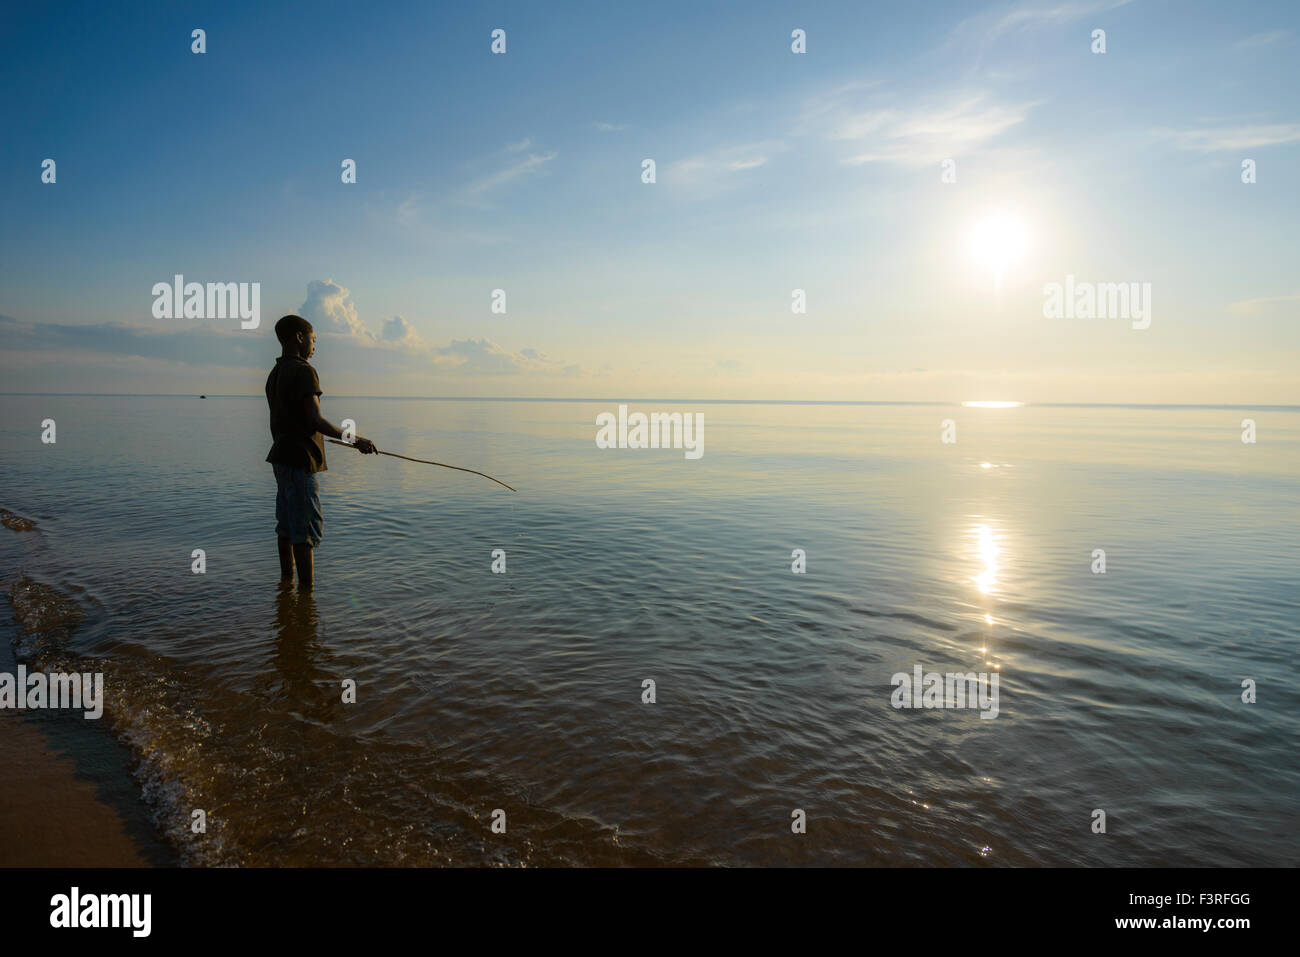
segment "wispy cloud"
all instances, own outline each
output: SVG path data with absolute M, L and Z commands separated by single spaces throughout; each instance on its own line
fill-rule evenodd
M 1285 310 L 1288 306 L 1293 307 L 1300 307 L 1300 293 L 1283 296 L 1258 298 L 1231 303 L 1228 307 L 1229 311 L 1239 315 L 1252 316 L 1269 314 L 1280 308 Z
M 396 207 L 394 214 L 397 221 L 404 226 L 413 226 L 419 224 L 420 214 L 419 200 L 416 194 L 412 193 Z
M 628 129 L 627 124 L 616 124 L 600 121 L 596 121 L 592 123 L 593 128 L 601 132 L 616 132 Z
M 800 111 L 800 123 L 793 135 L 801 135 L 806 132 L 815 124 L 829 116 L 833 117 L 844 112 L 856 98 L 882 86 L 884 81 L 857 80 L 845 83 L 830 89 L 822 91 L 803 100 Z
M 668 186 L 682 187 L 694 195 L 717 194 L 745 184 L 747 175 L 767 164 L 772 154 L 784 148 L 782 144 L 775 142 L 758 142 L 699 153 L 671 163 L 659 178 Z
M 953 38 L 975 40 L 986 44 L 1012 33 L 1028 30 L 1056 27 L 1075 22 L 1086 16 L 1099 14 L 1128 4 L 1132 0 L 1069 0 L 1049 5 L 1039 2 L 1032 2 L 994 7 L 961 21 L 952 31 Z
M 491 192 L 525 178 L 538 174 L 559 155 L 556 151 L 545 153 L 530 153 L 525 157 L 515 161 L 492 173 L 474 180 L 464 190 L 465 196 L 481 199 Z M 522 145 L 514 144 L 518 149 L 508 147 L 506 152 L 514 154 L 528 148 L 532 141 L 525 140 Z
M 971 91 L 961 92 L 909 106 L 887 105 L 866 105 L 855 102 L 857 90 L 843 88 L 837 92 L 805 104 L 805 120 L 820 125 L 829 140 L 850 144 L 862 143 L 864 147 L 841 157 L 840 162 L 849 165 L 882 162 L 911 167 L 932 165 L 945 159 L 969 154 L 1025 120 L 1035 104 L 1005 104 L 993 102 L 986 93 Z
M 1152 134 L 1158 138 L 1169 142 L 1178 149 L 1206 152 L 1226 150 L 1236 151 L 1264 146 L 1282 144 L 1300 141 L 1300 123 L 1278 123 L 1237 126 L 1204 127 L 1195 129 L 1179 130 L 1160 127 L 1153 130 Z
M 1256 50 L 1261 48 L 1280 44 L 1289 39 L 1292 34 L 1290 30 L 1284 29 L 1277 29 L 1252 35 L 1233 43 L 1232 48 L 1239 51 L 1248 50 Z

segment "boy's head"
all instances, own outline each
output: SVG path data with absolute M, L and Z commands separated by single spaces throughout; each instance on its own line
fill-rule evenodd
M 303 317 L 291 314 L 282 317 L 275 325 L 275 333 L 286 355 L 297 355 L 305 359 L 313 354 L 316 337 L 312 325 Z

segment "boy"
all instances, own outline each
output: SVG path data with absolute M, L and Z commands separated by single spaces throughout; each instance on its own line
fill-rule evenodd
M 277 322 L 274 330 L 283 350 L 267 380 L 265 390 L 270 410 L 270 425 L 274 443 L 265 461 L 272 463 L 277 483 L 276 525 L 282 584 L 291 583 L 296 564 L 301 590 L 311 590 L 314 576 L 313 550 L 321 541 L 323 526 L 316 473 L 326 470 L 322 434 L 341 439 L 343 432 L 321 416 L 319 400 L 321 393 L 317 372 L 307 361 L 314 353 L 316 335 L 309 321 L 297 315 L 286 315 Z M 367 455 L 377 451 L 370 440 L 356 436 L 355 447 Z

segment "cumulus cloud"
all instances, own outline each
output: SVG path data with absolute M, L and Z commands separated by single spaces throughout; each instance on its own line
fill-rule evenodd
M 419 348 L 424 346 L 424 342 L 412 325 L 403 316 L 396 315 L 390 319 L 385 320 L 378 337 L 381 342 L 413 348 Z
M 400 314 L 384 320 L 377 335 L 366 328 L 349 296 L 349 290 L 331 279 L 310 281 L 302 314 L 315 324 L 318 316 L 326 331 L 347 337 L 355 346 L 376 347 L 394 355 L 401 354 L 404 365 L 430 363 L 437 372 L 458 375 L 564 374 L 562 364 L 533 347 L 511 352 L 486 338 L 470 338 L 452 341 L 445 346 L 433 347 L 422 338 L 411 323 Z
M 428 347 L 409 321 L 399 315 L 382 321 L 380 331 L 376 334 L 369 329 L 359 316 L 355 303 L 350 298 L 350 291 L 332 279 L 313 280 L 308 283 L 306 299 L 300 309 L 300 314 L 310 321 L 320 334 L 338 335 L 350 338 L 361 344 L 377 343 L 413 352 L 422 352 Z
M 368 331 L 358 317 L 355 304 L 350 301 L 348 289 L 330 280 L 313 280 L 307 284 L 307 297 L 298 312 L 319 331 L 373 340 L 373 335 Z

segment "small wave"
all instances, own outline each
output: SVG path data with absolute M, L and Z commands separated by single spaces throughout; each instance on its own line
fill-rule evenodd
M 185 840 L 189 830 L 181 822 L 189 822 L 189 808 L 200 806 L 169 750 L 158 745 L 193 736 L 174 733 L 177 726 L 191 732 L 198 722 L 188 721 L 181 687 L 175 679 L 146 668 L 126 674 L 110 660 L 83 657 L 70 650 L 72 633 L 87 617 L 74 599 L 57 588 L 21 575 L 9 586 L 8 595 L 18 629 L 13 642 L 16 657 L 33 668 L 49 672 L 106 674 L 104 712 L 107 725 L 133 753 L 138 763 L 134 772 L 154 824 L 187 864 L 230 864 L 230 842 L 224 838 L 219 821 L 206 846 L 208 854 L 197 854 L 193 844 Z
M 908 612 L 899 612 L 879 611 L 867 607 L 854 605 L 849 608 L 855 613 L 874 618 L 885 618 L 908 621 L 931 629 L 949 632 L 958 630 L 954 625 L 928 618 L 919 614 Z
M 64 651 L 73 628 L 84 620 L 85 616 L 75 601 L 51 586 L 33 580 L 22 574 L 10 585 L 9 596 L 15 619 L 20 627 L 19 646 L 16 650 L 20 657 L 30 657 L 39 661 Z

